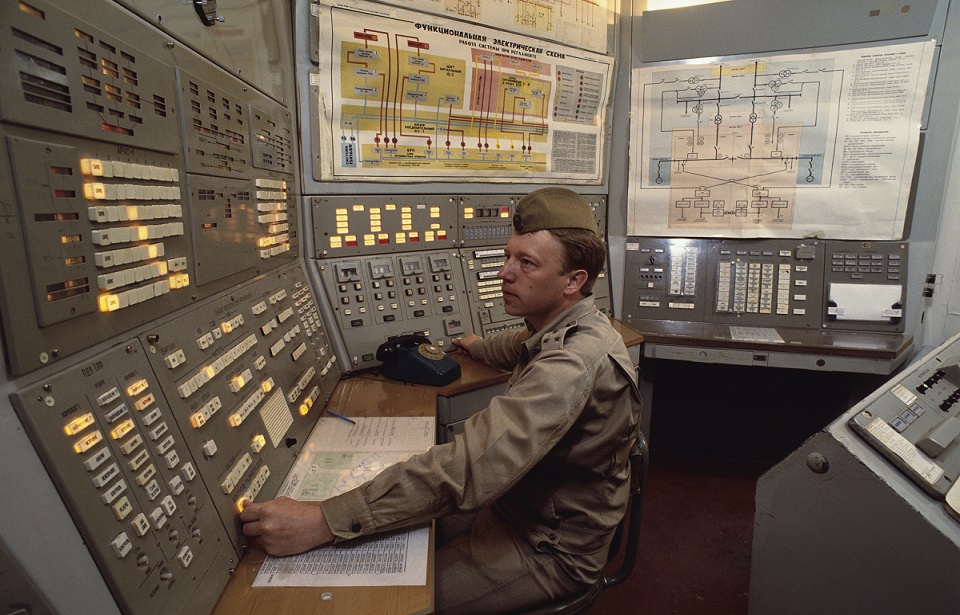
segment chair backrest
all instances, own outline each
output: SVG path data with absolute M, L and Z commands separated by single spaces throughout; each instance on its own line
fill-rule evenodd
M 605 587 L 615 586 L 626 580 L 634 569 L 638 555 L 644 491 L 649 462 L 649 449 L 644 434 L 640 433 L 630 452 L 631 492 L 630 506 L 623 520 L 617 528 L 608 556 L 608 561 L 613 561 L 622 552 L 623 559 L 619 567 L 610 574 L 604 576 L 603 583 Z M 627 534 L 625 541 L 623 536 L 624 528 Z

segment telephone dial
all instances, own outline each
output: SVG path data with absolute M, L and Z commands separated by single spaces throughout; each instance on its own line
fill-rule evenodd
M 460 365 L 424 336 L 413 334 L 391 338 L 377 349 L 376 359 L 382 362 L 381 373 L 388 378 L 419 384 L 443 386 L 460 377 L 461 373 Z

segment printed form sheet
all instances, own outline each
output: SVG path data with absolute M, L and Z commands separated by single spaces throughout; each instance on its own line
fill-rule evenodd
M 336 417 L 321 417 L 278 494 L 302 501 L 321 501 L 359 486 L 387 467 L 428 449 L 435 441 L 435 417 L 359 417 L 354 425 Z M 267 556 L 252 586 L 314 586 L 421 585 L 425 583 L 429 543 L 429 526 L 374 535 L 332 546 L 321 547 L 299 555 L 283 557 Z
M 843 239 L 901 240 L 918 148 L 921 117 L 935 47 L 934 40 L 874 48 L 649 67 L 634 69 L 632 82 L 631 175 L 628 209 L 628 235 L 707 237 L 813 237 Z

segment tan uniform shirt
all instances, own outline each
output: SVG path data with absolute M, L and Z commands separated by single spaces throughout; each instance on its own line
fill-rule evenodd
M 446 514 L 470 512 L 495 504 L 536 550 L 551 550 L 566 562 L 571 576 L 589 583 L 603 565 L 612 530 L 623 516 L 628 499 L 628 452 L 639 425 L 640 399 L 635 372 L 621 338 L 604 315 L 596 309 L 592 298 L 583 299 L 539 332 L 509 331 L 473 343 L 470 354 L 493 366 L 513 370 L 506 395 L 494 397 L 487 408 L 471 417 L 453 442 L 436 446 L 388 469 L 358 488 L 321 503 L 327 522 L 339 540 L 427 521 Z

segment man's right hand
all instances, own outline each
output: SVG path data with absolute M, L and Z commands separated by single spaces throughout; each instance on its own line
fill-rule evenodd
M 285 497 L 281 497 L 264 503 L 248 503 L 240 514 L 240 519 L 243 523 L 243 532 L 246 536 L 257 539 L 265 551 L 271 555 L 278 556 L 297 554 L 332 541 L 334 537 L 319 505 L 301 502 Z
M 460 338 L 454 338 L 451 340 L 453 344 L 466 354 L 470 355 L 470 348 L 473 343 L 481 339 L 480 337 L 472 333 Z

